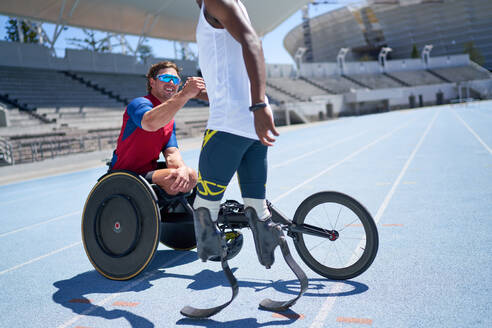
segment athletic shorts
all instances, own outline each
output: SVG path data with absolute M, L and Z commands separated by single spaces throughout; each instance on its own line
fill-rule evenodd
M 199 161 L 199 167 L 197 189 L 199 197 L 207 200 L 214 201 L 221 200 L 228 184 L 236 171 L 243 199 L 244 198 L 265 199 L 265 194 L 267 175 L 267 146 L 262 145 L 260 141 L 220 131 L 210 130 L 206 130 L 203 141 Z

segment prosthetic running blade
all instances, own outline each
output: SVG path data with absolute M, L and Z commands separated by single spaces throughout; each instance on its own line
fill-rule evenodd
M 186 306 L 179 312 L 183 315 L 187 317 L 199 319 L 202 318 L 207 318 L 216 314 L 226 307 L 234 300 L 238 293 L 239 289 L 237 281 L 229 267 L 226 259 L 222 258 L 221 262 L 223 270 L 231 286 L 232 290 L 232 294 L 231 299 L 227 302 L 221 305 L 215 307 L 202 309 L 190 306 Z
M 296 276 L 300 282 L 300 290 L 298 295 L 293 299 L 286 301 L 275 301 L 267 298 L 260 302 L 260 308 L 271 311 L 285 311 L 297 301 L 304 293 L 308 286 L 308 279 L 304 272 L 295 261 L 291 255 L 289 248 L 282 230 L 279 224 L 274 223 L 271 219 L 271 217 L 263 221 L 259 220 L 255 210 L 251 208 L 245 208 L 245 214 L 248 219 L 253 235 L 259 262 L 269 269 L 274 262 L 274 251 L 277 246 L 280 246 L 284 259 Z

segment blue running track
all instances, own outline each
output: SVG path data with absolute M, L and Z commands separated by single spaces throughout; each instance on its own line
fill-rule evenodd
M 105 167 L 101 167 L 0 186 L 0 327 L 270 327 L 492 327 L 492 102 L 479 102 L 466 105 L 442 106 L 339 119 L 285 130 L 269 153 L 268 198 L 285 214 L 292 216 L 302 200 L 314 192 L 333 189 L 349 194 L 364 204 L 376 220 L 380 238 L 379 252 L 373 264 L 364 274 L 349 281 L 337 282 L 320 277 L 300 261 L 290 240 L 291 251 L 309 276 L 309 289 L 292 309 L 284 313 L 274 313 L 257 309 L 262 298 L 289 299 L 297 293 L 298 283 L 277 250 L 275 265 L 268 271 L 258 263 L 250 230 L 244 230 L 245 244 L 240 254 L 229 262 L 240 284 L 239 297 L 227 308 L 209 320 L 191 320 L 180 315 L 179 310 L 186 305 L 205 307 L 220 304 L 230 297 L 230 289 L 217 263 L 198 261 L 195 251 L 178 252 L 161 245 L 148 269 L 132 280 L 120 282 L 106 279 L 95 271 L 86 256 L 81 242 L 80 221 L 85 199 Z M 199 148 L 182 152 L 185 162 L 197 168 Z M 236 181 L 226 191 L 226 198 L 240 200 Z

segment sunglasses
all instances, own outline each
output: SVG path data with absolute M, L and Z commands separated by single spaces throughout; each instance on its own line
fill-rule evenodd
M 180 82 L 180 78 L 176 76 L 168 74 L 163 74 L 156 77 L 157 80 L 168 83 L 172 81 L 172 82 L 174 85 L 178 85 Z

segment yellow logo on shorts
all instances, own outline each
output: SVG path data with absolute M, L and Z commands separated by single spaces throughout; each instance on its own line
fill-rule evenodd
M 201 195 L 206 196 L 216 196 L 221 194 L 226 190 L 227 186 L 220 185 L 212 182 L 203 180 L 201 176 L 201 172 L 198 173 L 197 190 Z
M 214 135 L 218 132 L 213 130 L 207 129 L 205 133 L 202 145 L 202 150 L 208 142 L 212 137 Z

